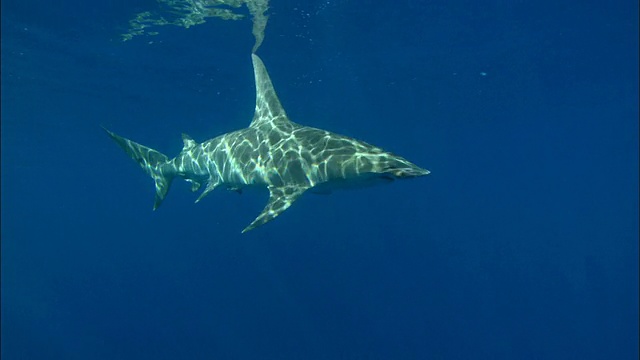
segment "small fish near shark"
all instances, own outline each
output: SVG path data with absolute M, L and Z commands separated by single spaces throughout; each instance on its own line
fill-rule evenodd
M 154 179 L 156 192 L 154 210 L 158 208 L 166 196 L 173 179 L 180 177 L 191 183 L 194 192 L 207 184 L 196 203 L 218 187 L 239 191 L 248 186 L 260 186 L 269 188 L 270 196 L 267 204 L 257 218 L 242 231 L 244 233 L 272 220 L 288 208 L 307 190 L 321 193 L 334 188 L 352 184 L 363 185 L 378 181 L 389 182 L 395 179 L 415 178 L 431 173 L 401 157 L 359 140 L 327 131 L 297 124 L 289 119 L 278 98 L 264 64 L 257 55 L 252 54 L 256 88 L 255 114 L 249 127 L 222 135 L 199 144 L 187 135 L 182 135 L 184 146 L 181 152 L 172 159 L 157 151 L 134 142 L 105 129 L 108 135 Z

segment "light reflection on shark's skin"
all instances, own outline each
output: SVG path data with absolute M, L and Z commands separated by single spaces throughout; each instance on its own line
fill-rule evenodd
M 183 133 L 184 148 L 176 158 L 170 159 L 157 151 L 133 142 L 105 129 L 111 138 L 133 158 L 155 181 L 156 190 L 155 211 L 165 197 L 173 179 L 178 176 L 192 183 L 192 191 L 196 191 L 206 182 L 206 187 L 196 202 L 218 187 L 239 191 L 246 186 L 266 186 L 271 195 L 266 206 L 256 219 L 242 231 L 248 231 L 266 223 L 279 215 L 307 190 L 322 192 L 348 184 L 366 184 L 376 182 L 389 182 L 395 179 L 411 178 L 426 175 L 430 173 L 405 159 L 365 142 L 324 130 L 300 125 L 289 120 L 279 100 L 263 63 L 257 55 L 252 55 L 256 86 L 256 104 L 254 117 L 249 127 L 219 136 L 199 144 Z

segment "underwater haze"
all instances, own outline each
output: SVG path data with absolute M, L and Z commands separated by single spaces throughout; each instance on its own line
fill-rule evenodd
M 202 23 L 182 26 L 157 24 L 129 37 L 136 17 L 167 5 L 158 0 L 82 1 L 2 0 L 1 187 L 1 355 L 3 359 L 638 359 L 638 66 L 638 1 L 547 1 L 399 0 L 393 1 L 271 0 L 261 45 L 248 7 L 232 8 L 242 19 L 208 18 Z M 154 181 L 107 136 L 102 127 L 173 157 L 183 149 L 182 132 L 199 142 L 249 126 L 254 113 L 255 92 L 251 53 L 253 48 L 264 62 L 283 105 L 292 121 L 360 139 L 400 155 L 432 173 L 427 176 L 375 186 L 304 195 L 275 220 L 241 235 L 241 231 L 261 212 L 268 199 L 267 191 L 214 191 L 197 204 L 189 184 L 177 178 L 161 207 L 153 212 Z

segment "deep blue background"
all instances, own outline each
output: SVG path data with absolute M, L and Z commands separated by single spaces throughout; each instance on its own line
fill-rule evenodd
M 199 141 L 249 125 L 254 105 L 250 22 L 213 20 L 190 29 L 163 27 L 160 35 L 122 43 L 118 37 L 133 14 L 156 7 L 155 0 L 131 0 L 122 2 L 2 0 L 2 359 L 580 359 L 637 359 L 638 351 L 638 1 L 420 1 L 272 0 L 265 42 L 259 50 L 287 112 L 294 121 L 357 137 L 402 155 L 433 172 L 430 176 L 382 187 L 339 192 L 329 196 L 306 195 L 275 221 L 244 235 L 239 232 L 262 210 L 268 194 L 216 191 L 198 205 L 184 182 L 176 182 L 161 209 L 152 213 L 153 183 L 100 129 L 101 125 L 172 156 L 180 152 L 182 131 Z

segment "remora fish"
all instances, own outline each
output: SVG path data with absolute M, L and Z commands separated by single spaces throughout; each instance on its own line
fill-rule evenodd
M 191 183 L 194 193 L 206 182 L 206 187 L 196 202 L 220 186 L 239 191 L 248 186 L 266 186 L 271 194 L 267 205 L 255 220 L 244 229 L 243 233 L 266 223 L 285 211 L 301 195 L 308 190 L 321 193 L 337 187 L 384 182 L 427 175 L 429 171 L 421 168 L 401 157 L 359 140 L 327 131 L 300 125 L 289 120 L 279 100 L 263 63 L 257 55 L 252 54 L 256 86 L 256 104 L 254 117 L 249 127 L 222 135 L 199 144 L 185 134 L 182 135 L 184 146 L 178 156 L 172 159 L 157 151 L 134 142 L 105 129 L 110 137 L 154 179 L 156 192 L 154 210 L 158 208 L 165 197 L 174 178 L 178 176 Z

